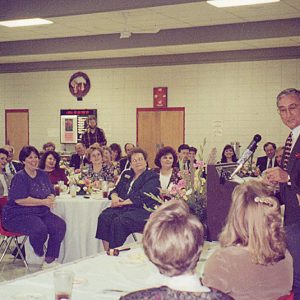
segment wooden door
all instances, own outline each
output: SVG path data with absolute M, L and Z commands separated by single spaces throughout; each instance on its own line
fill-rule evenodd
M 29 144 L 29 113 L 27 109 L 20 110 L 5 110 L 5 143 L 13 146 L 15 150 L 14 159 L 18 161 L 19 153 L 23 146 Z
M 154 161 L 157 151 L 162 147 L 166 146 L 170 146 L 177 150 L 177 147 L 184 142 L 184 108 L 168 108 L 164 109 L 146 108 L 137 108 L 137 145 L 142 148 L 146 150 L 148 154 L 148 162 L 150 167 L 155 167 Z

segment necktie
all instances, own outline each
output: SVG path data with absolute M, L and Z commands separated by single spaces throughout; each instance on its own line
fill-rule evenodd
M 9 163 L 9 167 L 11 174 L 15 175 L 13 174 L 15 174 L 15 169 L 13 167 L 12 163 Z
M 270 158 L 269 163 L 267 168 L 272 168 L 272 158 L 271 160 Z
M 283 162 L 283 168 L 285 171 L 288 163 L 288 161 L 291 153 L 292 145 L 292 132 L 291 132 L 288 137 L 285 143 L 285 152 Z

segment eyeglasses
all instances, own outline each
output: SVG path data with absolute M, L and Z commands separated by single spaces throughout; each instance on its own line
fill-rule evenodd
M 136 159 L 132 159 L 131 161 L 132 163 L 143 162 L 145 159 L 141 157 L 141 158 Z
M 288 111 L 291 114 L 295 114 L 300 104 L 292 103 L 294 104 L 289 105 L 287 108 L 283 107 L 279 107 L 278 110 L 279 114 L 283 116 L 283 115 L 287 115 Z

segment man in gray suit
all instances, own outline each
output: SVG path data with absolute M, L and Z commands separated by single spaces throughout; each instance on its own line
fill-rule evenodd
M 294 282 L 293 284 L 294 300 L 300 300 L 300 91 L 296 89 L 286 89 L 277 96 L 277 103 L 278 111 L 283 122 L 291 131 L 286 141 L 281 167 L 277 167 L 266 170 L 267 178 L 270 182 L 280 182 L 280 196 L 282 204 L 285 204 L 285 210 L 284 221 L 287 239 L 288 249 L 293 257 L 294 265 Z

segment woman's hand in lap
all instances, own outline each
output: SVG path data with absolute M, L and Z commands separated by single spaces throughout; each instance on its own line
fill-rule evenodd
M 55 202 L 55 196 L 52 194 L 51 194 L 46 198 L 44 199 L 43 204 L 44 205 L 50 207 L 48 208 L 52 208 L 54 206 Z
M 125 200 L 121 198 L 116 194 L 114 194 L 110 197 L 112 198 L 111 207 L 118 207 L 122 206 L 122 204 L 124 201 Z

